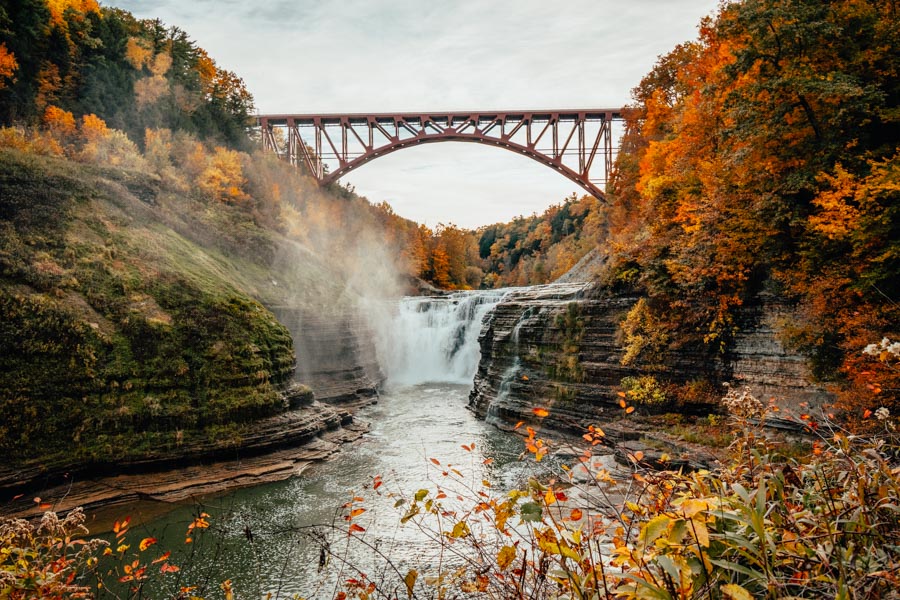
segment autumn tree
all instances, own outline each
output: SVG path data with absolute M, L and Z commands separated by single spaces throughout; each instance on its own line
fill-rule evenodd
M 8 81 L 14 80 L 14 75 L 19 66 L 14 56 L 7 48 L 5 44 L 0 43 L 0 89 L 6 87 Z
M 639 117 L 628 130 L 615 174 L 610 222 L 617 277 L 638 270 L 640 283 L 682 333 L 677 339 L 696 336 L 716 351 L 728 351 L 738 309 L 766 288 L 794 300 L 803 315 L 787 335 L 813 358 L 821 377 L 850 377 L 847 362 L 857 346 L 880 327 L 888 334 L 896 311 L 898 269 L 892 245 L 883 241 L 898 234 L 886 184 L 893 176 L 900 136 L 898 58 L 894 51 L 900 30 L 892 3 L 877 1 L 747 0 L 723 5 L 717 17 L 703 22 L 698 41 L 680 46 L 663 58 L 634 91 Z

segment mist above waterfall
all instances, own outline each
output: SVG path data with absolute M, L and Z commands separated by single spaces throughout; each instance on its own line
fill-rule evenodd
M 508 290 L 490 290 L 475 292 L 460 292 L 440 297 L 402 298 L 381 322 L 376 345 L 380 364 L 389 385 L 411 385 L 423 383 L 442 383 L 471 384 L 480 358 L 478 339 L 485 317 Z

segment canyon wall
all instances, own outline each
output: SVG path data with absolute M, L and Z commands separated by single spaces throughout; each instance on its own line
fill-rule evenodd
M 619 404 L 622 378 L 651 374 L 669 390 L 706 389 L 694 402 L 671 398 L 661 407 L 636 407 L 648 411 L 692 412 L 703 415 L 718 410 L 714 399 L 724 393 L 727 385 L 747 386 L 760 401 L 775 398 L 787 425 L 793 416 L 829 400 L 827 392 L 811 383 L 803 359 L 786 351 L 776 336 L 777 321 L 788 316 L 788 308 L 774 300 L 746 309 L 740 320 L 740 330 L 727 356 L 712 354 L 699 345 L 683 347 L 668 355 L 665 364 L 649 369 L 622 365 L 624 351 L 619 330 L 622 320 L 639 299 L 636 295 L 615 294 L 584 284 L 556 284 L 512 291 L 487 316 L 480 337 L 481 358 L 468 405 L 478 415 L 501 426 L 535 422 L 534 407 L 546 408 L 551 415 L 541 420 L 542 426 L 578 432 L 590 424 L 608 423 L 624 416 Z

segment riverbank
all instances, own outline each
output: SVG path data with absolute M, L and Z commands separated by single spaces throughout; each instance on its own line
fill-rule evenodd
M 1 472 L 6 493 L 13 498 L 0 506 L 0 516 L 28 518 L 39 516 L 47 509 L 64 514 L 79 505 L 89 512 L 139 501 L 174 503 L 238 488 L 286 479 L 299 474 L 309 465 L 328 460 L 343 446 L 360 438 L 368 429 L 368 424 L 355 418 L 353 412 L 362 406 L 376 401 L 375 397 L 339 408 L 317 403 L 256 423 L 240 442 L 230 447 L 209 448 L 205 450 L 185 448 L 178 462 L 169 457 L 154 461 L 110 465 L 84 472 L 46 473 L 11 471 Z M 103 477 L 103 472 L 115 474 Z

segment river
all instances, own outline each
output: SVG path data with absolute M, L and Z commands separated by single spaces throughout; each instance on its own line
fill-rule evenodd
M 524 482 L 533 467 L 518 458 L 524 447 L 520 438 L 476 419 L 465 407 L 478 359 L 477 338 L 484 318 L 503 292 L 459 294 L 446 298 L 408 299 L 398 304 L 380 337 L 379 360 L 389 380 L 377 404 L 358 412 L 358 418 L 370 423 L 370 432 L 331 461 L 310 467 L 298 478 L 247 488 L 198 501 L 142 523 L 138 514 L 130 536 L 156 538 L 159 548 L 172 550 L 171 562 L 183 568 L 177 575 L 164 577 L 163 589 L 152 589 L 151 597 L 176 592 L 182 584 L 203 584 L 217 588 L 219 582 L 230 578 L 239 597 L 334 597 L 336 582 L 358 577 L 355 566 L 377 581 L 391 562 L 399 568 L 432 569 L 438 561 L 437 546 L 411 521 L 405 525 L 400 522 L 409 500 L 421 489 L 428 489 L 432 498 L 439 487 L 449 495 L 445 503 L 458 502 L 457 495 L 470 497 L 487 482 L 493 489 L 507 489 Z M 186 528 L 199 513 L 207 513 L 210 526 L 185 545 Z M 351 522 L 361 529 L 346 549 L 346 516 L 353 509 L 363 509 Z M 333 555 L 325 569 L 319 572 L 320 553 L 326 541 Z M 407 504 L 396 506 L 405 497 Z

